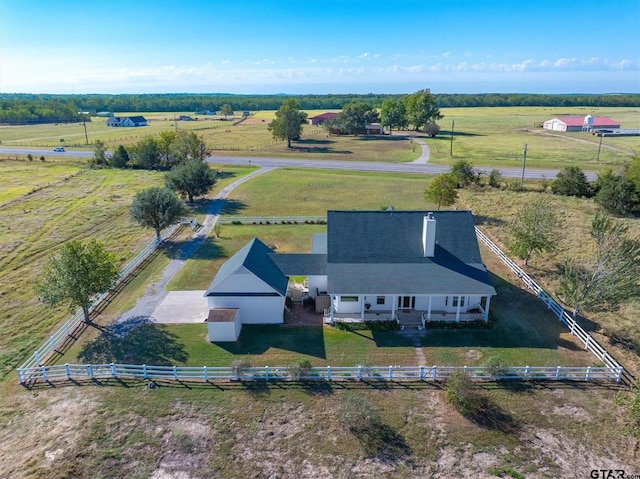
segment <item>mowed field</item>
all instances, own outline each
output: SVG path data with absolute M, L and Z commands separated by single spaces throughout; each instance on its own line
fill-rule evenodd
M 204 138 L 214 155 L 270 156 L 309 159 L 405 162 L 416 160 L 421 150 L 410 138 L 421 137 L 430 146 L 430 162 L 449 164 L 462 158 L 484 169 L 521 166 L 523 146 L 527 144 L 527 165 L 532 168 L 548 168 L 559 169 L 569 165 L 576 165 L 586 170 L 600 171 L 609 168 L 617 169 L 632 155 L 640 152 L 640 137 L 604 138 L 600 147 L 600 139 L 588 133 L 570 133 L 550 132 L 536 126 L 553 117 L 567 115 L 583 115 L 608 116 L 620 122 L 624 128 L 640 128 L 640 110 L 636 108 L 589 108 L 497 107 L 493 108 L 442 108 L 444 118 L 438 121 L 442 129 L 436 138 L 428 138 L 410 131 L 393 132 L 392 136 L 376 137 L 329 136 L 321 127 L 306 125 L 300 140 L 287 149 L 285 141 L 274 141 L 266 126 L 275 116 L 275 111 L 261 111 L 235 125 L 241 116 L 229 117 L 229 121 L 221 121 L 219 117 L 198 117 L 198 121 L 175 121 L 173 113 L 143 113 L 150 122 L 149 127 L 131 128 L 108 128 L 104 118 L 96 118 L 86 124 L 89 143 L 97 139 L 103 140 L 112 151 L 120 144 L 127 146 L 134 144 L 146 136 L 169 130 L 192 130 Z M 0 127 L 0 139 L 3 145 L 14 146 L 52 147 L 58 145 L 62 137 L 69 148 L 88 148 L 82 123 L 70 124 Z M 450 156 L 451 146 L 450 137 L 452 122 L 454 122 L 453 156 Z M 308 111 L 309 117 L 324 112 L 319 110 Z

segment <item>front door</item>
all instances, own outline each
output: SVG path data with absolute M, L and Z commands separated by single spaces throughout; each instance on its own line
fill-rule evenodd
M 415 303 L 416 299 L 415 296 L 399 296 L 398 299 L 398 309 L 415 309 Z

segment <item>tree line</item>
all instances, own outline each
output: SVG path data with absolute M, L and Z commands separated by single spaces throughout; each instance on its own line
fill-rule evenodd
M 216 93 L 206 94 L 174 94 L 120 94 L 116 95 L 102 94 L 70 95 L 42 94 L 0 94 L 0 123 L 23 123 L 83 121 L 79 111 L 111 111 L 115 112 L 132 111 L 141 112 L 218 111 L 227 103 L 235 111 L 277 110 L 285 99 L 295 99 L 302 110 L 323 109 L 342 109 L 346 104 L 356 101 L 365 103 L 373 108 L 381 108 L 386 99 L 397 100 L 408 95 L 398 94 L 372 94 L 280 95 L 236 95 Z M 594 107 L 636 107 L 640 105 L 640 94 L 559 95 L 510 93 L 506 94 L 489 93 L 485 94 L 435 94 L 438 108 L 467 107 L 497 107 L 520 106 L 573 107 L 581 106 Z

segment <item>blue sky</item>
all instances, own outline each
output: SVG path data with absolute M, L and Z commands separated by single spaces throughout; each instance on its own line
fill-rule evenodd
M 429 87 L 435 93 L 521 92 L 526 93 L 579 93 L 640 92 L 640 0 L 591 1 L 555 0 L 439 0 L 365 0 L 279 0 L 110 0 L 0 0 L 0 93 L 172 93 L 176 92 L 281 93 L 406 93 Z

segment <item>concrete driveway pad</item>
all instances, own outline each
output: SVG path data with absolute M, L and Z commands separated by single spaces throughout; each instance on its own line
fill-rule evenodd
M 162 302 L 154 311 L 152 315 L 152 320 L 157 323 L 170 324 L 204 323 L 208 313 L 208 305 L 207 300 L 204 296 L 205 290 L 197 291 L 175 291 L 169 292 Z

